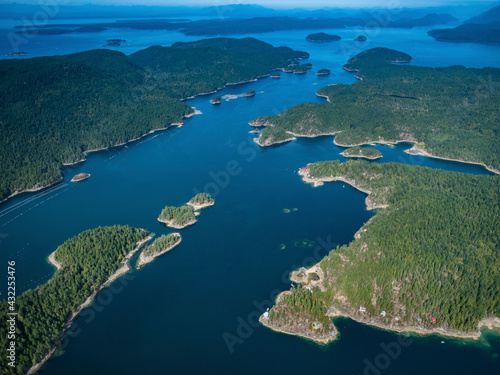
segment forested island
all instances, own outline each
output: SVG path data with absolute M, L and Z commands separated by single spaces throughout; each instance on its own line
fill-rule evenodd
M 157 220 L 163 223 L 172 228 L 181 229 L 191 225 L 195 224 L 197 220 L 193 207 L 187 205 L 179 207 L 171 206 L 166 206 L 161 212 Z
M 109 47 L 111 46 L 116 47 L 121 46 L 121 44 L 126 42 L 126 40 L 118 39 L 108 39 L 105 44 L 104 47 Z
M 322 11 L 322 16 L 318 17 L 313 17 L 309 16 L 301 17 L 276 16 L 272 17 L 234 18 L 225 18 L 223 23 L 218 20 L 200 20 L 184 23 L 171 23 L 165 26 L 165 29 L 180 28 L 180 31 L 186 35 L 208 36 L 253 33 L 272 32 L 282 30 L 302 30 L 341 29 L 351 26 L 360 26 L 364 27 L 368 24 L 387 19 L 387 11 L 379 11 L 361 13 L 351 16 L 345 15 L 341 17 L 332 16 Z M 384 21 L 384 26 L 392 28 L 409 28 L 445 24 L 456 21 L 456 18 L 448 14 L 428 14 L 426 15 L 413 15 L 410 17 L 393 17 L 387 22 Z
M 498 5 L 466 21 L 462 25 L 452 28 L 431 30 L 427 33 L 438 41 L 447 42 L 471 43 L 500 44 L 500 5 Z
M 309 65 L 303 64 L 302 65 L 298 64 L 291 64 L 284 68 L 283 67 L 283 71 L 286 73 L 304 74 L 306 73 L 308 69 L 310 69 Z
M 186 43 L 176 43 L 170 47 L 153 46 L 127 56 L 121 52 L 102 49 L 60 56 L 0 61 L 0 74 L 3 78 L 0 83 L 0 121 L 2 128 L 0 135 L 0 201 L 18 192 L 45 187 L 62 179 L 61 166 L 83 160 L 88 152 L 122 144 L 159 129 L 164 129 L 173 124 L 182 123 L 184 117 L 193 113 L 193 109 L 180 100 L 188 97 L 217 90 L 226 84 L 252 80 L 289 65 L 290 61 L 308 57 L 307 53 L 284 47 L 275 47 L 252 38 L 237 39 L 219 38 Z
M 162 255 L 176 247 L 182 241 L 182 237 L 180 233 L 169 233 L 158 238 L 150 245 L 146 246 L 140 255 L 137 264 L 136 268 L 138 269 L 144 265 L 153 261 L 157 257 Z
M 88 179 L 91 175 L 87 173 L 80 173 L 76 175 L 71 179 L 71 182 L 77 182 L 82 181 Z
M 306 40 L 313 42 L 326 42 L 337 41 L 341 40 L 341 37 L 337 35 L 332 35 L 321 32 L 322 33 L 318 33 L 310 34 L 306 37 Z
M 49 281 L 17 297 L 15 305 L 16 319 L 16 367 L 8 367 L 6 355 L 2 355 L 0 359 L 3 374 L 24 374 L 29 371 L 34 372 L 52 355 L 63 338 L 72 321 L 81 310 L 90 305 L 98 291 L 129 270 L 129 258 L 150 238 L 147 231 L 126 226 L 113 226 L 88 230 L 66 241 L 55 250 L 55 260 L 61 266 Z M 0 321 L 0 341 L 2 349 L 9 347 L 7 318 Z M 0 314 L 6 318 L 10 307 L 6 299 L 0 302 Z
M 214 199 L 208 194 L 206 193 L 200 193 L 191 198 L 187 205 L 191 206 L 194 210 L 198 210 L 204 208 L 214 205 L 215 203 Z
M 300 286 L 279 295 L 267 318 L 263 315 L 259 321 L 275 330 L 298 335 L 324 343 L 334 340 L 337 332 L 330 318 L 338 316 L 346 316 L 363 323 L 400 332 L 410 331 L 426 334 L 434 333 L 462 338 L 479 338 L 482 323 L 500 318 L 500 251 L 498 229 L 500 225 L 500 176 L 473 175 L 394 163 L 380 164 L 351 160 L 341 164 L 338 160 L 309 164 L 301 173 L 305 181 L 319 185 L 327 181 L 343 181 L 368 194 L 366 201 L 369 209 L 378 209 L 376 215 L 359 230 L 352 243 L 334 249 L 314 267 L 293 272 L 290 278 Z
M 344 157 L 357 158 L 363 158 L 371 160 L 375 160 L 381 158 L 382 154 L 379 150 L 358 146 L 354 146 L 356 147 L 349 148 L 344 151 L 340 154 L 344 156 Z
M 256 94 L 255 90 L 251 90 L 247 91 L 244 95 L 246 97 L 252 97 L 256 95 Z
M 98 22 L 90 24 L 72 23 L 55 25 L 50 23 L 23 23 L 14 27 L 14 31 L 19 34 L 28 35 L 43 34 L 47 35 L 76 33 L 81 32 L 101 32 L 112 29 L 161 30 L 177 31 L 190 36 L 206 36 L 211 37 L 219 35 L 264 33 L 282 30 L 316 30 L 359 26 L 364 27 L 375 22 L 383 22 L 384 27 L 397 28 L 409 28 L 445 24 L 458 20 L 449 14 L 424 14 L 407 10 L 402 13 L 398 12 L 394 13 L 388 18 L 386 9 L 358 13 L 351 15 L 345 14 L 339 15 L 337 10 L 322 10 L 320 15 L 314 11 L 302 11 L 300 16 L 296 13 L 289 15 L 274 12 L 257 17 L 247 11 L 239 12 L 237 17 L 228 16 L 226 12 L 229 6 L 224 10 L 225 18 L 221 23 L 219 7 L 211 6 L 209 12 L 201 15 L 205 18 L 208 14 L 212 19 L 202 19 L 191 21 L 187 19 L 122 19 L 115 22 Z M 232 6 L 230 12 L 236 8 Z
M 484 83 L 500 81 L 500 69 L 494 68 L 475 69 L 458 66 L 435 68 L 401 65 L 412 60 L 411 56 L 401 52 L 384 48 L 374 48 L 361 53 L 349 60 L 343 69 L 355 73 L 360 80 L 351 85 L 339 84 L 319 89 L 318 95 L 329 98 L 330 104 L 306 103 L 295 106 L 277 116 L 260 117 L 251 122 L 251 126 L 265 126 L 256 142 L 262 146 L 293 140 L 297 136 L 313 136 L 325 134 L 336 134 L 335 143 L 345 147 L 378 142 L 395 142 L 399 141 L 420 142 L 430 155 L 456 160 L 485 164 L 491 171 L 500 170 L 500 136 L 498 132 L 500 92 L 498 85 Z
M 318 70 L 318 73 L 317 71 L 316 75 L 321 76 L 323 76 L 330 75 L 331 71 L 328 69 L 323 69 L 325 68 Z
M 215 203 L 214 199 L 207 193 L 199 193 L 189 200 L 187 204 L 179 207 L 171 206 L 166 206 L 159 215 L 158 220 L 163 223 L 172 228 L 181 229 L 194 224 L 197 222 L 196 216 L 199 215 L 198 210 L 214 205 Z
M 221 104 L 222 98 L 221 100 L 221 96 L 217 95 L 215 96 L 211 99 L 211 104 L 215 105 L 220 104 Z

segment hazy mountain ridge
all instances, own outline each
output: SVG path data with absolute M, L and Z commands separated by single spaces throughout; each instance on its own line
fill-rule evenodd
M 478 15 L 467 20 L 461 25 L 454 28 L 442 29 L 436 29 L 429 31 L 429 35 L 430 35 L 439 41 L 456 42 L 483 43 L 490 44 L 500 44 L 500 5 L 497 5 L 492 8 Z

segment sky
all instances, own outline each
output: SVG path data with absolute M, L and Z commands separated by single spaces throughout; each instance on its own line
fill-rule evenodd
M 188 6 L 215 6 L 245 4 L 256 4 L 271 8 L 320 8 L 325 7 L 354 8 L 359 7 L 372 8 L 376 7 L 385 8 L 415 7 L 436 6 L 451 6 L 483 3 L 486 5 L 494 3 L 496 1 L 488 0 L 460 1 L 454 0 L 306 0 L 253 0 L 249 1 L 241 0 L 16 0 L 0 0 L 2 4 L 11 3 L 40 4 L 78 5 L 90 3 L 100 5 L 148 5 L 177 6 L 181 5 Z

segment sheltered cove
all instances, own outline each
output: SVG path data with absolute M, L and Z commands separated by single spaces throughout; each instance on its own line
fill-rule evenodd
M 410 333 L 420 335 L 436 334 L 442 336 L 460 339 L 467 339 L 478 340 L 481 335 L 481 329 L 500 329 L 500 317 L 486 317 L 478 322 L 477 329 L 470 332 L 463 332 L 455 329 L 435 328 L 427 328 L 413 323 L 406 325 L 397 324 L 393 321 L 388 324 L 382 321 L 381 317 L 369 315 L 366 310 L 353 308 L 341 309 L 330 305 L 326 313 L 328 318 L 346 317 L 361 323 L 385 330 L 401 333 Z M 294 320 L 294 325 L 290 327 L 286 324 L 279 324 L 270 321 L 267 314 L 262 314 L 259 319 L 263 325 L 275 331 L 298 336 L 314 341 L 319 344 L 327 344 L 335 340 L 338 336 L 338 332 L 333 322 L 327 333 L 315 333 L 315 323 L 306 317 L 302 319 Z M 318 263 L 308 269 L 302 268 L 291 273 L 290 280 L 307 288 L 317 287 L 324 292 L 322 267 Z M 321 186 L 324 182 L 337 181 L 342 181 L 367 194 L 366 203 L 368 210 L 388 207 L 381 204 L 374 204 L 370 198 L 371 191 L 357 186 L 355 182 L 344 177 L 331 177 L 315 178 L 310 177 L 305 167 L 299 172 L 304 182 L 311 183 L 315 186 Z M 282 296 L 290 294 L 290 291 L 286 291 L 277 296 L 274 306 L 279 306 Z M 373 216 L 354 236 L 358 238 L 373 218 Z M 313 272 L 319 277 L 314 282 L 308 277 Z M 347 298 L 338 291 L 340 298 Z

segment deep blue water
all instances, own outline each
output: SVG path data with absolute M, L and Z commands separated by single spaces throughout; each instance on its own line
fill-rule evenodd
M 160 132 L 128 145 L 90 154 L 86 162 L 64 169 L 64 182 L 37 193 L 20 195 L 0 206 L 0 264 L 16 259 L 18 293 L 48 280 L 55 271 L 45 259 L 63 241 L 86 229 L 113 224 L 126 224 L 147 229 L 159 235 L 171 231 L 155 220 L 164 205 L 178 205 L 188 201 L 196 192 L 205 190 L 215 196 L 216 206 L 203 210 L 196 225 L 182 230 L 183 242 L 174 250 L 138 271 L 133 271 L 100 294 L 93 306 L 81 314 L 63 346 L 64 354 L 49 361 L 43 374 L 147 374 L 151 373 L 208 374 L 302 373 L 315 371 L 338 374 L 373 374 L 370 364 L 387 365 L 382 374 L 493 374 L 499 371 L 500 336 L 487 334 L 478 343 L 446 339 L 436 336 L 413 338 L 407 347 L 396 344 L 402 336 L 372 328 L 344 319 L 337 320 L 341 338 L 327 347 L 321 347 L 305 340 L 273 332 L 253 322 L 263 309 L 269 306 L 275 293 L 289 288 L 288 274 L 291 270 L 317 262 L 333 247 L 351 242 L 354 232 L 375 213 L 366 211 L 363 193 L 341 183 L 329 183 L 317 189 L 303 183 L 296 173 L 299 167 L 318 160 L 344 159 L 330 137 L 303 139 L 263 150 L 253 143 L 248 122 L 258 116 L 276 114 L 300 102 L 325 102 L 314 94 L 317 89 L 328 84 L 354 82 L 353 76 L 340 68 L 346 59 L 359 51 L 333 44 L 322 45 L 305 42 L 306 30 L 253 35 L 275 45 L 285 45 L 310 52 L 314 70 L 325 67 L 333 71 L 329 77 L 283 74 L 280 80 L 265 78 L 252 83 L 224 88 L 220 94 L 241 94 L 252 88 L 258 93 L 255 97 L 229 100 L 216 107 L 209 103 L 211 96 L 199 97 L 187 102 L 204 113 L 187 120 L 185 126 Z M 437 43 L 427 36 L 424 29 L 410 30 L 384 30 L 370 38 L 362 49 L 387 45 L 415 56 L 414 64 L 437 66 L 460 64 L 477 67 L 499 65 L 500 48 L 492 46 Z M 168 45 L 176 41 L 199 39 L 172 32 L 117 30 L 100 34 L 42 37 L 33 40 L 32 56 L 74 52 L 97 47 L 107 39 L 116 37 L 130 40 L 130 45 L 120 49 L 128 53 L 155 44 Z M 489 173 L 483 167 L 408 155 L 402 151 L 412 145 L 401 144 L 394 147 L 376 146 L 384 155 L 380 162 L 394 161 L 475 174 Z M 400 348 L 400 352 L 386 364 L 382 344 Z M 81 183 L 70 183 L 71 176 L 81 172 L 91 173 L 91 178 Z M 337 30 L 345 38 L 355 37 L 360 30 Z M 310 248 L 299 244 L 306 239 L 314 242 Z M 3 38 L 0 53 L 6 49 Z

